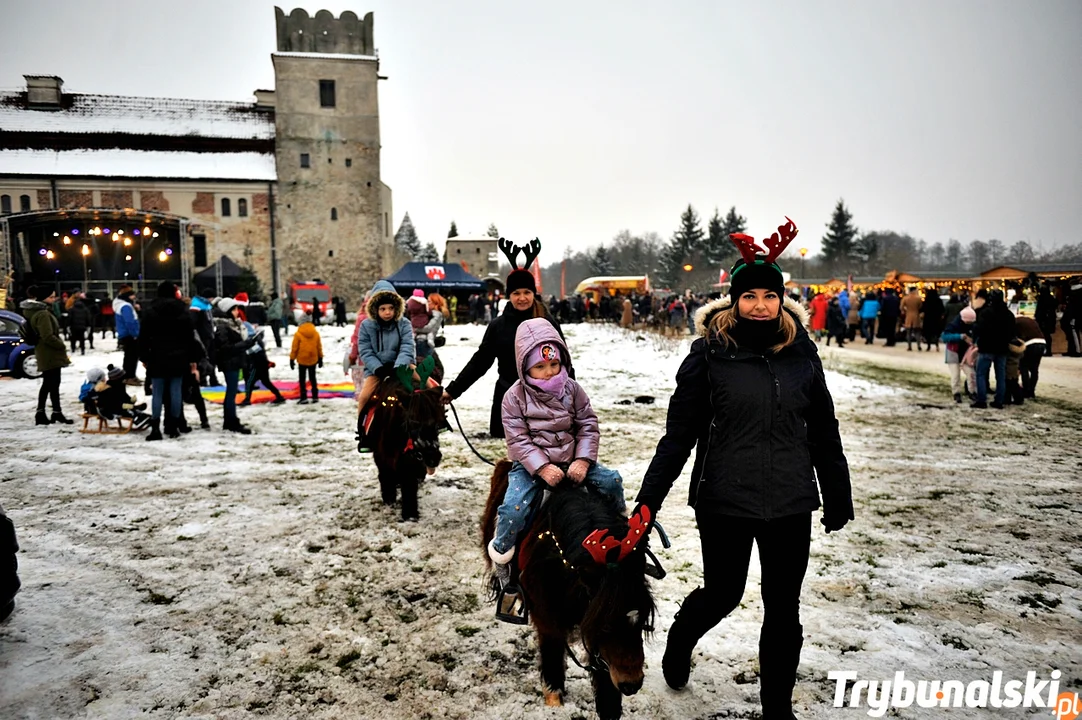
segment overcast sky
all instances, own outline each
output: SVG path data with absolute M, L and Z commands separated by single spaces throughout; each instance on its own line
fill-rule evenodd
M 1050 246 L 1082 240 L 1082 1 L 942 0 L 802 2 L 550 2 L 370 0 L 364 4 L 333 2 L 302 6 L 307 10 L 374 12 L 381 73 L 382 175 L 394 192 L 395 227 L 408 210 L 423 242 L 441 243 L 453 218 L 462 234 L 482 234 L 493 221 L 504 235 L 520 242 L 537 235 L 544 243 L 542 263 L 555 262 L 567 246 L 578 249 L 607 240 L 623 228 L 670 237 L 688 202 L 704 217 L 735 204 L 756 237 L 768 233 L 789 214 L 802 230 L 798 242 L 816 252 L 837 199 L 844 198 L 859 228 L 905 231 L 928 242 L 995 238 Z M 274 3 L 257 0 L 5 0 L 0 87 L 22 88 L 22 74 L 57 74 L 75 92 L 244 100 L 257 88 L 273 88 Z

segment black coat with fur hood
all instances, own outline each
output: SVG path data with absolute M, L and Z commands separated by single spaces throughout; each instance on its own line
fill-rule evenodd
M 707 330 L 714 314 L 730 305 L 728 296 L 703 307 L 695 319 L 699 335 L 677 373 L 677 386 L 670 400 L 665 433 L 658 445 L 637 499 L 657 513 L 676 478 L 680 475 L 692 449 L 697 447 L 688 504 L 707 513 L 764 519 L 773 519 L 818 509 L 821 490 L 825 517 L 853 517 L 850 481 L 833 406 L 816 348 L 804 328 L 806 313 L 800 305 L 786 298 L 784 306 L 797 323 L 798 333 L 794 342 L 777 353 L 768 350 L 762 354 L 727 343 Z

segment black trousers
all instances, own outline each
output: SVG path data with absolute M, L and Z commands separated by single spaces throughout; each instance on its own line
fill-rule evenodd
M 263 386 L 274 394 L 276 398 L 282 398 L 281 394 L 269 377 L 269 366 L 266 360 L 255 362 L 246 369 L 245 374 L 245 401 L 250 402 L 251 397 L 257 382 L 262 383 Z M 315 385 L 314 376 L 313 374 L 313 385 Z
M 126 379 L 137 377 L 138 357 L 138 339 L 130 336 L 119 340 L 119 344 L 123 351 L 123 367 Z
M 308 365 L 298 364 L 298 371 L 300 390 L 300 399 L 307 399 L 306 374 L 311 383 L 311 394 L 313 399 L 318 399 L 318 386 L 316 376 L 316 365 Z
M 44 412 L 47 399 L 51 400 L 52 408 L 54 413 L 62 412 L 62 408 L 59 396 L 59 390 L 61 379 L 61 368 L 54 368 L 54 369 L 43 371 L 42 376 L 42 384 L 39 390 L 37 412 Z
M 93 331 L 87 331 L 83 329 L 72 328 L 69 336 L 72 352 L 74 353 L 78 344 L 81 354 L 85 354 L 86 344 L 86 340 L 89 339 L 90 348 L 93 349 Z
M 275 342 L 278 348 L 282 347 L 281 333 L 282 321 L 277 319 L 270 320 L 270 324 Z
M 1023 397 L 1035 398 L 1035 389 L 1039 376 L 1039 368 L 1046 346 L 1039 343 L 1035 343 L 1026 347 L 1025 352 L 1020 361 L 1020 370 L 1023 392 Z

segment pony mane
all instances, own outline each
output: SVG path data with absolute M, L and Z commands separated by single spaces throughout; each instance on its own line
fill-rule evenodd
M 583 540 L 594 530 L 600 528 L 609 530 L 610 535 L 622 537 L 626 534 L 628 526 L 627 519 L 617 514 L 610 504 L 593 490 L 583 486 L 553 493 L 546 507 L 550 520 L 550 528 L 559 541 L 567 560 L 576 566 L 594 564 L 593 558 L 582 545 Z

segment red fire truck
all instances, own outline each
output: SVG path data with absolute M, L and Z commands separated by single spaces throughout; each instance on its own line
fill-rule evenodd
M 318 302 L 324 318 L 328 317 L 333 311 L 331 304 L 331 292 L 329 286 L 319 279 L 309 281 L 290 283 L 289 288 L 290 305 L 295 317 L 299 320 L 301 315 L 312 316 L 313 304 Z

